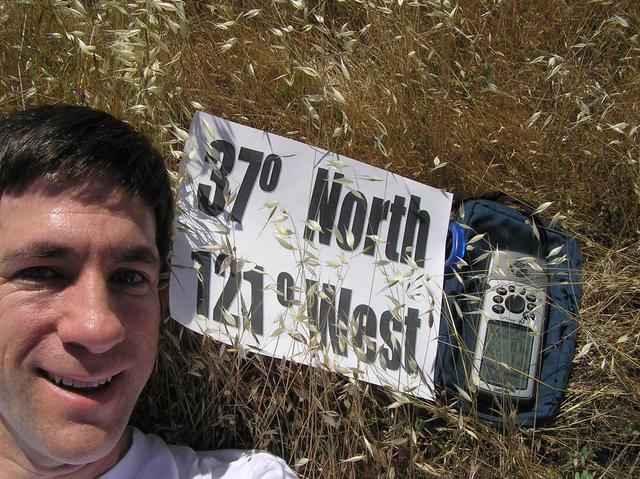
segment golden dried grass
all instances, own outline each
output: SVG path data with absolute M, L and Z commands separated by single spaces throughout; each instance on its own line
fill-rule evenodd
M 636 1 L 581 0 L 567 3 L 548 0 L 536 2 L 417 0 L 272 1 L 42 0 L 0 0 L 0 111 L 7 111 L 39 103 L 85 103 L 110 110 L 146 131 L 168 154 L 182 147 L 175 126 L 186 128 L 195 108 L 333 150 L 447 190 L 463 197 L 499 189 L 535 204 L 554 201 L 546 213 L 563 215 L 563 226 L 578 238 L 585 258 L 583 310 L 579 322 L 578 353 L 564 404 L 556 421 L 534 429 L 499 431 L 441 404 L 406 401 L 391 392 L 325 372 L 257 356 L 245 356 L 165 321 L 157 370 L 140 402 L 134 422 L 168 439 L 198 447 L 260 447 L 284 456 L 302 477 L 635 477 L 640 469 L 639 345 L 640 275 L 639 222 L 640 176 L 638 139 L 640 84 L 640 8 Z

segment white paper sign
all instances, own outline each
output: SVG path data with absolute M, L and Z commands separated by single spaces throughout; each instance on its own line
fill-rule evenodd
M 324 150 L 198 112 L 194 117 L 180 171 L 180 185 L 170 295 L 171 316 L 189 328 L 245 350 L 330 369 L 376 384 L 387 385 L 427 399 L 432 397 L 432 377 L 437 347 L 446 237 L 452 198 L 451 194 Z

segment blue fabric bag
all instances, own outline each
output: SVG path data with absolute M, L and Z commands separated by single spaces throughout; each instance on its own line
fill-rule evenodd
M 506 205 L 506 201 L 514 202 L 501 192 L 465 201 L 459 209 L 455 221 L 462 226 L 468 245 L 463 264 L 457 272 L 445 275 L 443 310 L 435 372 L 435 384 L 442 400 L 499 426 L 519 425 L 532 426 L 553 418 L 558 412 L 567 383 L 576 341 L 576 324 L 582 291 L 579 278 L 582 267 L 582 260 L 576 241 L 538 217 L 531 206 L 519 201 L 517 209 Z M 497 397 L 476 396 L 467 386 L 469 368 L 468 355 L 473 351 L 479 304 L 472 296 L 477 296 L 482 287 L 480 278 L 488 266 L 488 252 L 497 248 L 526 254 L 543 259 L 547 264 L 551 281 L 547 291 L 548 307 L 535 395 L 533 399 L 527 402 Z M 482 238 L 469 244 L 470 240 L 483 234 Z

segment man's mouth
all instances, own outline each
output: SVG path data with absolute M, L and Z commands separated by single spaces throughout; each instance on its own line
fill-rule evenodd
M 68 390 L 79 393 L 94 392 L 100 391 L 108 387 L 115 376 L 110 376 L 90 382 L 81 381 L 76 379 L 55 375 L 46 371 L 40 371 L 42 377 L 59 387 Z

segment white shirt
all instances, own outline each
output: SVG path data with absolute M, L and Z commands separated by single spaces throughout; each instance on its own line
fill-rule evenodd
M 158 437 L 152 434 L 145 434 L 134 427 L 131 447 L 118 463 L 98 479 L 230 479 L 234 478 L 247 479 L 297 479 L 297 477 L 283 460 L 266 452 L 251 450 L 233 450 L 195 451 L 187 447 L 168 445 Z

